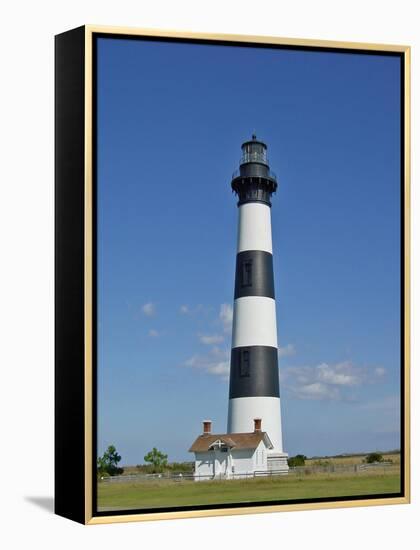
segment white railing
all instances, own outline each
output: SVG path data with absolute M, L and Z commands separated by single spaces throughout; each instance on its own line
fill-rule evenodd
M 267 170 L 267 177 L 272 178 L 270 179 L 276 180 L 277 178 L 275 172 L 274 172 L 271 170 Z M 235 178 L 240 176 L 240 169 L 236 169 L 232 174 L 232 179 L 236 179 Z M 264 177 L 266 177 L 265 175 Z

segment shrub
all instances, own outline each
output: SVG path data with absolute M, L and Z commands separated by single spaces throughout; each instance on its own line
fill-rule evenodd
M 384 460 L 383 455 L 377 452 L 374 452 L 369 454 L 365 457 L 364 462 L 369 464 L 379 462 L 383 462 Z
M 305 460 L 308 458 L 304 455 L 300 454 L 297 455 L 289 458 L 288 461 L 288 465 L 293 468 L 295 467 L 304 466 L 305 464 Z

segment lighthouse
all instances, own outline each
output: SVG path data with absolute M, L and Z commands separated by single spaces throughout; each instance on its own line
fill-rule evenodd
M 238 210 L 239 214 L 230 372 L 228 421 L 226 433 L 212 432 L 212 420 L 203 420 L 203 432 L 195 440 L 189 449 L 195 456 L 194 477 L 196 481 L 216 479 L 242 479 L 248 476 L 282 474 L 288 473 L 287 453 L 283 452 L 281 423 L 278 356 L 271 227 L 271 197 L 277 188 L 276 176 L 270 171 L 267 155 L 267 146 L 253 135 L 251 140 L 242 144 L 242 155 L 239 168 L 232 176 L 231 186 L 238 198 Z
M 256 419 L 261 423 L 261 430 L 267 433 L 272 445 L 267 454 L 267 466 L 269 470 L 288 471 L 287 454 L 283 452 L 279 382 L 275 292 L 274 283 L 271 220 L 271 198 L 277 187 L 277 178 L 268 165 L 267 146 L 253 135 L 251 140 L 243 143 L 239 169 L 233 173 L 231 186 L 238 198 L 238 229 L 230 373 L 228 421 L 227 432 L 232 434 L 253 432 Z

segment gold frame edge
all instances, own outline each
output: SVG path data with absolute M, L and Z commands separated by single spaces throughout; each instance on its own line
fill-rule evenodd
M 319 510 L 370 506 L 407 504 L 411 503 L 410 484 L 411 477 L 410 466 L 410 320 L 410 216 L 411 130 L 410 126 L 411 118 L 411 47 L 407 45 L 398 45 L 342 41 L 215 33 L 129 27 L 93 25 L 87 24 L 85 28 L 85 121 L 84 129 L 85 149 L 85 209 L 84 213 L 85 227 L 84 252 L 85 267 L 84 288 L 85 310 L 85 377 L 84 406 L 85 424 L 85 525 L 92 525 L 128 522 L 150 521 L 281 512 L 305 510 Z M 404 54 L 404 216 L 405 220 L 404 261 L 405 274 L 404 281 L 404 351 L 405 355 L 404 376 L 404 411 L 405 415 L 404 434 L 405 451 L 404 456 L 405 479 L 404 488 L 404 496 L 353 500 L 270 505 L 235 508 L 225 508 L 152 513 L 140 513 L 100 516 L 93 516 L 93 471 L 92 440 L 93 434 L 92 401 L 93 392 L 92 337 L 93 258 L 92 253 L 93 231 L 92 222 L 93 206 L 92 157 L 92 68 L 92 41 L 94 33 L 170 38 L 193 39 L 214 41 L 241 42 L 293 46 L 398 52 Z
M 411 265 L 410 259 L 411 255 L 411 199 L 410 192 L 411 170 L 411 48 L 407 47 L 404 51 L 404 159 L 401 160 L 404 162 L 404 319 L 401 320 L 404 324 L 404 355 L 405 359 L 404 370 L 404 448 L 405 452 L 404 457 L 404 468 L 405 476 L 404 493 L 408 503 L 411 501 L 411 456 L 410 439 L 411 429 L 410 406 L 411 399 L 410 390 L 411 338 L 411 311 L 410 307 L 411 295 L 411 275 L 410 271 Z
M 358 42 L 317 39 L 291 38 L 273 36 L 232 34 L 221 33 L 194 32 L 187 30 L 161 29 L 142 28 L 119 26 L 106 26 L 87 24 L 86 29 L 91 33 L 118 34 L 124 34 L 136 36 L 151 36 L 169 38 L 193 39 L 202 40 L 224 41 L 256 43 L 292 46 L 302 46 L 328 48 L 358 49 L 369 50 L 403 52 L 410 48 L 408 45 Z

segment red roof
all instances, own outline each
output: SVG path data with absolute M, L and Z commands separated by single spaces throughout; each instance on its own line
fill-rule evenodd
M 224 446 L 234 449 L 255 449 L 263 439 L 267 448 L 272 448 L 273 446 L 266 432 L 251 432 L 249 433 L 212 434 L 203 434 L 196 438 L 189 450 L 189 452 L 206 452 L 216 443 L 220 442 Z

